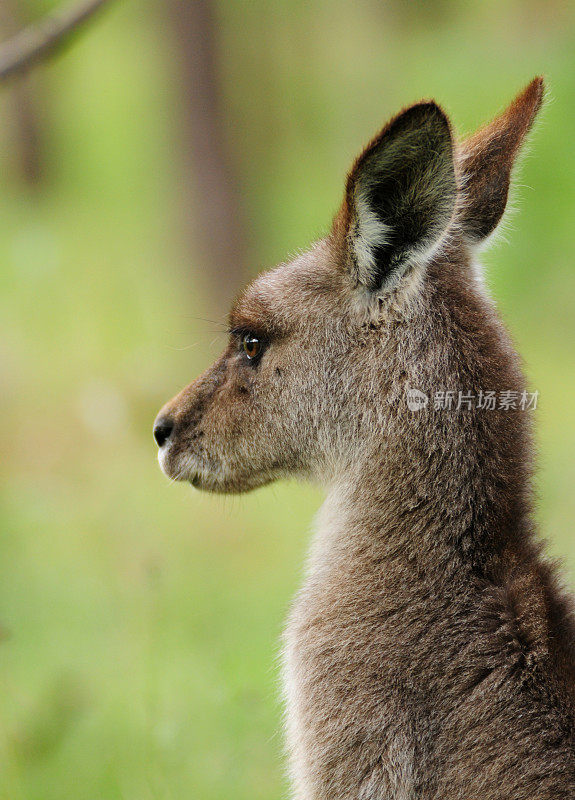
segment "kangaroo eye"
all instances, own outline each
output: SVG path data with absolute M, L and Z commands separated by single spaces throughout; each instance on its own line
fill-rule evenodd
M 242 346 L 247 358 L 251 361 L 257 359 L 263 350 L 263 341 L 252 333 L 246 333 L 242 338 Z

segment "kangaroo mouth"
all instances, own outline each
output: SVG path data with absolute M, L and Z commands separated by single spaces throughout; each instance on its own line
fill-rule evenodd
M 160 449 L 158 456 L 159 465 L 161 469 L 167 477 L 174 481 L 182 482 L 186 481 L 197 487 L 201 485 L 203 473 L 212 471 L 206 463 L 201 454 L 192 452 L 180 451 L 171 444 Z

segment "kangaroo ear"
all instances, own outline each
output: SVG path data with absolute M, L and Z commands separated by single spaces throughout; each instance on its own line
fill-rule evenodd
M 512 168 L 525 137 L 529 131 L 542 104 L 544 89 L 543 79 L 537 76 L 515 99 L 503 113 L 462 143 L 460 151 L 459 163 L 463 193 L 462 203 L 458 221 L 465 236 L 474 243 L 479 243 L 494 231 L 504 212 L 508 196 Z
M 430 259 L 446 232 L 454 211 L 457 189 L 450 125 L 443 111 L 434 102 L 424 102 L 408 108 L 393 119 L 376 137 L 359 157 L 348 175 L 344 203 L 334 223 L 334 234 L 344 241 L 349 264 L 357 282 L 373 291 L 391 288 L 412 262 L 423 262 Z

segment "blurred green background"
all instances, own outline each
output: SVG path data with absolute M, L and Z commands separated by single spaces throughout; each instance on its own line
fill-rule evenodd
M 575 6 L 569 2 L 424 0 L 405 2 L 322 0 L 200 2 L 117 0 L 56 61 L 3 88 L 0 101 L 0 354 L 2 471 L 0 562 L 0 798 L 45 800 L 181 798 L 266 800 L 286 796 L 277 659 L 283 617 L 300 578 L 310 524 L 322 497 L 312 488 L 280 484 L 241 498 L 211 497 L 168 482 L 158 469 L 151 428 L 158 407 L 205 367 L 223 345 L 227 300 L 249 274 L 279 261 L 325 232 L 340 199 L 345 171 L 359 148 L 394 111 L 419 98 L 433 96 L 448 109 L 459 132 L 469 132 L 500 109 L 538 72 L 547 75 L 551 97 L 517 181 L 516 214 L 508 218 L 504 237 L 484 256 L 489 283 L 526 363 L 531 387 L 541 392 L 537 419 L 539 519 L 553 553 L 564 558 L 566 578 L 575 585 L 574 403 L 575 297 Z M 52 0 L 2 0 L 4 34 L 57 6 Z

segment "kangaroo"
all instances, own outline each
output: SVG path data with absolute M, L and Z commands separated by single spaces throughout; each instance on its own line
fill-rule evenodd
M 161 467 L 168 476 L 211 492 L 244 492 L 290 475 L 322 483 L 327 493 L 308 558 L 304 584 L 294 602 L 285 631 L 284 668 L 287 737 L 294 797 L 303 800 L 551 800 L 575 797 L 575 628 L 570 603 L 536 538 L 531 507 L 532 455 L 528 395 L 519 360 L 482 281 L 476 253 L 497 228 L 506 207 L 513 163 L 543 101 L 543 80 L 536 77 L 499 117 L 467 139 L 457 142 L 445 112 L 433 101 L 416 103 L 395 116 L 360 154 L 348 174 L 343 201 L 328 235 L 294 260 L 261 275 L 244 291 L 231 310 L 229 345 L 215 364 L 162 408 L 154 426 Z

